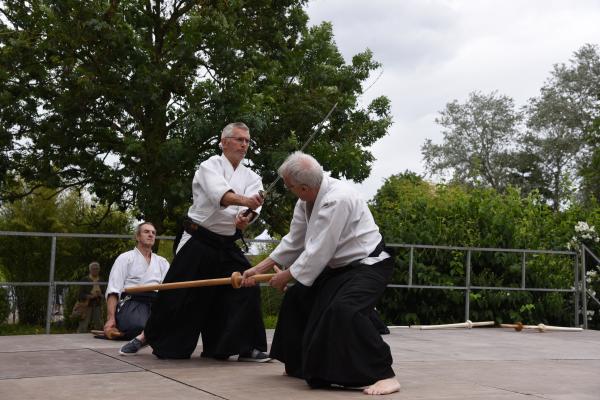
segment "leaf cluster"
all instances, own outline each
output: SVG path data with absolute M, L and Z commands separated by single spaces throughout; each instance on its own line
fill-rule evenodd
M 172 231 L 191 200 L 191 181 L 197 164 L 218 152 L 219 131 L 229 122 L 244 121 L 250 128 L 254 143 L 248 155 L 250 167 L 262 176 L 266 184 L 274 180 L 277 167 L 286 155 L 299 148 L 334 103 L 339 106 L 307 151 L 317 157 L 332 174 L 360 181 L 368 177 L 373 157 L 368 148 L 385 134 L 391 123 L 389 100 L 380 96 L 363 108 L 357 106 L 363 83 L 379 65 L 369 50 L 359 53 L 347 64 L 336 48 L 330 23 L 309 27 L 303 0 L 265 1 L 85 1 L 72 0 L 23 2 L 10 0 L 1 3 L 0 70 L 0 165 L 2 169 L 0 197 L 12 201 L 45 186 L 59 191 L 72 187 L 86 190 L 110 209 L 128 210 L 156 224 L 158 232 Z M 281 223 L 289 213 L 289 202 L 281 201 L 284 189 L 278 186 L 264 214 L 264 224 L 280 234 L 288 228 Z M 13 181 L 21 179 L 30 183 L 30 191 L 20 191 Z

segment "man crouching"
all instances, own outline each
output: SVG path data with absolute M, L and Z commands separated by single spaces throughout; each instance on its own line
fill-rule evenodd
M 357 192 L 343 182 L 324 175 L 321 165 L 312 157 L 301 152 L 297 152 L 288 157 L 278 171 L 288 189 L 299 198 L 296 204 L 289 232 L 267 259 L 244 272 L 242 285 L 249 286 L 255 284 L 252 276 L 274 268 L 276 272 L 269 285 L 285 292 L 269 356 L 283 362 L 288 375 L 306 380 L 311 387 L 316 388 L 334 385 L 346 387 L 366 387 L 363 393 L 375 395 L 395 393 L 401 388 L 391 366 L 392 358 L 389 346 L 384 342 L 369 317 L 392 275 L 394 260 L 384 249 L 384 241 L 368 207 Z M 288 288 L 287 284 L 293 278 L 298 282 Z

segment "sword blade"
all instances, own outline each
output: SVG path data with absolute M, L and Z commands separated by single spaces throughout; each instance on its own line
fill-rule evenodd
M 308 138 L 300 149 L 301 153 L 309 145 L 312 140 L 321 129 L 323 125 L 327 120 L 335 109 L 339 103 L 336 102 L 333 106 L 317 126 L 312 134 Z M 264 200 L 282 177 L 278 175 L 276 179 L 264 190 L 259 191 L 259 194 Z M 245 217 L 249 215 L 253 211 L 248 208 L 241 214 Z
M 328 119 L 339 103 L 336 102 L 325 116 L 317 126 L 313 132 L 308 138 L 300 149 L 299 151 L 302 153 L 311 142 L 316 135 L 321 129 L 323 125 Z M 263 191 L 263 198 L 269 193 L 281 178 L 282 177 L 278 175 L 276 179 Z

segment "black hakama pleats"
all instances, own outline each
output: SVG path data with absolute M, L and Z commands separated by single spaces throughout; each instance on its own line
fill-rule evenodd
M 159 292 L 145 328 L 145 338 L 153 349 L 153 353 L 160 358 L 189 358 L 195 349 L 200 335 L 202 335 L 203 357 L 223 358 L 257 349 L 264 352 L 267 350 L 266 336 L 261 311 L 260 287 L 234 289 L 228 285 L 222 286 L 168 290 Z M 238 246 L 234 242 L 235 238 L 222 237 L 211 232 L 195 232 L 177 254 L 164 279 L 164 283 L 228 277 L 235 271 L 242 272 L 251 266 Z
M 310 288 L 297 283 L 286 291 L 282 304 L 276 329 L 273 340 L 270 356 L 283 362 L 288 375 L 304 379 L 313 387 L 321 387 L 333 384 L 352 387 L 371 385 L 377 381 L 395 376 L 391 366 L 392 358 L 389 346 L 383 341 L 377 328 L 369 318 L 391 277 L 394 261 L 391 257 L 373 265 L 354 265 L 337 269 L 326 268 Z

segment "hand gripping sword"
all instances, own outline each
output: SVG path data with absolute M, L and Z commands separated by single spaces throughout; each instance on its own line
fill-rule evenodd
M 299 150 L 301 153 L 308 146 L 316 135 L 321 129 L 323 125 L 328 119 L 337 106 L 337 101 L 317 126 L 313 132 L 308 138 Z M 264 190 L 259 190 L 259 195 L 265 200 L 270 192 L 281 178 L 282 177 L 278 175 L 276 179 Z M 242 215 L 245 217 L 249 215 L 252 211 L 252 210 L 248 208 Z

